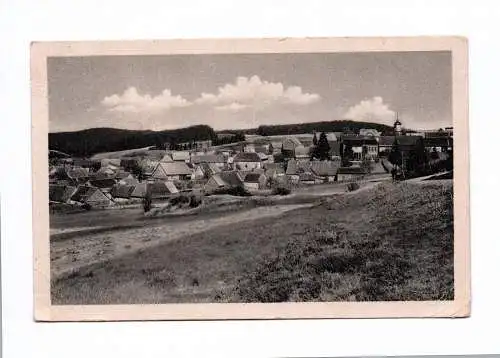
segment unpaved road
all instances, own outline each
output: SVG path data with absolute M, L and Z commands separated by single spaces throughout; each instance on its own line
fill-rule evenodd
M 74 236 L 70 239 L 62 240 L 51 241 L 51 268 L 52 278 L 56 278 L 62 274 L 67 273 L 84 266 L 117 257 L 117 256 L 153 246 L 189 235 L 209 230 L 218 226 L 227 225 L 268 217 L 278 216 L 290 210 L 312 206 L 314 204 L 296 204 L 294 205 L 284 205 L 264 206 L 234 213 L 229 213 L 220 217 L 198 218 L 187 221 L 166 220 L 163 224 L 118 230 L 89 234 L 84 232 L 79 236 Z

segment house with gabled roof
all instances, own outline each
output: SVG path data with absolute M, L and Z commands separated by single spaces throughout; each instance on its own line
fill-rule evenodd
M 106 166 L 108 167 L 102 167 L 93 174 L 94 175 L 104 175 L 109 177 L 113 177 L 119 170 L 119 168 L 110 167 Z
M 341 163 L 338 161 L 311 161 L 311 165 L 310 170 L 316 177 L 320 177 L 329 182 L 334 182 L 336 178 L 337 172 L 339 168 Z
M 275 140 L 271 140 L 269 144 L 269 148 L 270 154 L 280 154 L 281 152 L 282 146 L 282 142 L 280 141 Z
M 96 187 L 92 186 L 84 185 L 80 185 L 70 199 L 73 201 L 80 202 L 80 203 L 89 205 L 92 207 L 105 207 L 111 205 L 112 201 L 102 190 Z
M 75 192 L 77 188 L 74 186 L 54 184 L 50 184 L 49 187 L 49 202 L 66 203 L 68 203 Z
M 223 154 L 204 154 L 202 155 L 195 155 L 191 157 L 191 163 L 198 165 L 204 163 L 217 165 L 220 169 L 224 167 L 227 161 Z
M 425 138 L 423 139 L 425 148 L 429 152 L 443 152 L 452 151 L 453 149 L 453 137 L 449 136 L 447 137 L 431 137 Z
M 216 174 L 211 177 L 204 186 L 204 190 L 207 192 L 211 192 L 218 189 L 224 188 L 243 187 L 243 180 L 240 174 L 236 171 L 223 171 Z
M 139 180 L 134 176 L 130 176 L 119 180 L 118 183 L 124 185 L 135 185 L 139 183 Z
M 300 179 L 300 175 L 306 173 L 311 173 L 311 162 L 309 161 L 301 161 L 293 159 L 292 159 L 287 162 L 286 175 L 288 179 L 291 183 L 299 183 Z
M 378 138 L 379 154 L 381 156 L 387 156 L 391 152 L 393 144 L 397 140 L 399 148 L 402 152 L 406 152 L 410 151 L 415 148 L 415 147 L 418 142 L 423 137 L 417 136 L 411 136 L 399 135 L 397 136 L 381 136 Z
M 134 176 L 129 172 L 124 170 L 118 170 L 118 171 L 113 174 L 115 175 L 111 175 L 118 181 L 123 180 Z
M 167 153 L 160 159 L 160 162 L 170 162 L 174 161 L 171 154 Z
M 257 153 L 253 152 L 242 152 L 237 154 L 232 158 L 233 166 L 236 170 L 250 170 L 262 167 L 262 163 L 261 159 Z
M 149 159 L 155 161 L 159 161 L 165 156 L 166 152 L 166 150 L 160 149 L 155 149 L 151 148 L 143 153 Z
M 101 159 L 101 168 L 106 167 L 117 169 L 119 169 L 121 164 L 121 159 L 119 158 L 103 158 L 105 159 Z
M 118 184 L 129 185 L 134 185 L 138 183 L 139 182 L 137 178 L 129 172 L 128 172 L 124 170 L 119 170 L 119 171 L 114 174 L 115 175 L 110 175 L 110 178 L 114 178 L 115 180 Z
M 178 161 L 180 162 L 160 162 L 155 169 L 151 175 L 151 179 L 158 180 L 167 180 L 171 181 L 176 180 L 191 180 L 193 174 L 193 170 L 184 162 Z
M 269 159 L 269 155 L 263 152 L 259 151 L 260 152 L 256 152 L 259 157 L 260 158 L 262 162 L 267 162 Z
M 150 193 L 152 199 L 163 199 L 171 197 L 180 192 L 173 182 L 167 181 L 159 181 L 157 182 L 143 182 L 136 185 L 132 191 L 130 195 L 131 198 L 145 198 L 147 193 Z
M 178 189 L 173 182 L 157 182 L 147 183 L 147 189 L 150 194 L 152 199 L 164 199 L 172 197 L 174 195 L 179 193 Z
M 337 170 L 337 174 L 336 181 L 342 182 L 345 181 L 354 181 L 362 179 L 367 175 L 369 174 L 369 172 L 367 168 L 361 167 L 341 167 Z
M 275 179 L 279 177 L 285 176 L 285 171 L 283 165 L 279 163 L 266 163 L 264 169 L 265 167 L 265 174 L 268 178 L 272 178 Z
M 209 178 L 213 175 L 217 173 L 221 172 L 221 168 L 219 167 L 214 163 L 201 163 L 199 164 L 194 166 L 194 178 L 197 179 Z
M 255 152 L 255 144 L 253 143 L 248 143 L 244 145 L 243 146 L 243 152 Z
M 111 189 L 110 194 L 113 198 L 122 199 L 130 199 L 131 197 L 132 192 L 134 191 L 135 187 L 134 185 L 130 185 L 116 184 Z
M 266 175 L 264 173 L 260 172 L 261 173 L 250 172 L 245 175 L 243 180 L 243 184 L 246 189 L 252 190 L 256 190 L 263 189 L 266 187 L 267 179 Z
M 89 168 L 93 167 L 94 162 L 90 159 L 82 158 L 73 158 L 73 165 L 76 167 Z
M 319 184 L 323 181 L 320 178 L 316 177 L 313 173 L 309 172 L 299 173 L 299 183 L 304 184 Z
M 145 198 L 147 190 L 147 184 L 146 182 L 142 182 L 140 183 L 135 185 L 130 195 L 131 198 Z
M 115 174 L 110 175 L 103 173 L 94 173 L 89 179 L 89 183 L 93 186 L 101 189 L 105 189 L 108 191 L 118 182 L 115 178 Z
M 283 139 L 281 149 L 282 147 L 282 151 L 288 151 L 293 153 L 294 152 L 296 147 L 301 146 L 303 145 L 301 141 L 296 137 L 294 136 L 290 136 Z
M 173 161 L 188 162 L 190 161 L 190 152 L 188 151 L 173 151 L 169 154 L 171 154 Z
M 81 184 L 82 184 L 88 181 L 89 177 L 89 170 L 81 167 L 69 167 L 71 168 L 66 168 L 66 173 L 67 179 L 68 179 L 76 185 Z
M 140 161 L 139 158 L 129 157 L 123 157 L 121 158 L 120 159 L 120 167 L 124 169 L 125 171 L 132 172 L 138 169 L 140 165 Z
M 309 160 L 311 156 L 311 147 L 306 147 L 302 145 L 295 147 L 294 152 L 294 156 L 296 160 Z
M 346 153 L 349 147 L 355 161 L 360 161 L 364 159 L 372 159 L 378 157 L 379 153 L 379 140 L 374 137 L 352 136 L 343 136 L 341 144 L 341 152 Z
M 191 164 L 193 172 L 192 178 L 194 179 L 192 180 L 200 180 L 206 178 L 205 173 L 205 172 L 203 169 L 201 164 L 199 165 L 197 165 Z M 208 175 L 207 177 L 209 177 Z
M 159 163 L 158 161 L 154 161 L 149 159 L 143 159 L 140 163 L 140 168 L 142 172 L 142 176 L 145 178 L 146 178 L 150 177 L 158 165 Z

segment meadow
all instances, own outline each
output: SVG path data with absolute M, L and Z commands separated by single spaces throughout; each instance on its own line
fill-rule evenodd
M 197 221 L 179 217 L 185 230 L 178 230 L 174 220 L 160 217 L 155 224 L 98 233 L 92 238 L 86 236 L 67 238 L 67 244 L 93 242 L 98 245 L 108 242 L 107 249 L 116 249 L 113 254 L 105 254 L 105 247 L 90 256 L 104 252 L 100 260 L 87 256 L 78 264 L 80 252 L 68 257 L 68 270 L 59 270 L 52 280 L 52 304 L 120 304 L 230 302 L 343 301 L 453 300 L 453 180 L 431 180 L 426 181 L 395 183 L 388 181 L 366 185 L 353 192 L 332 192 L 325 196 L 309 195 L 309 202 L 299 195 L 301 206 L 292 206 L 282 212 L 275 210 L 272 215 L 251 215 L 249 210 L 260 210 L 264 207 L 253 201 L 253 207 L 244 207 L 224 216 L 235 215 L 232 220 L 213 222 L 220 213 L 197 213 Z M 54 264 L 55 248 L 57 240 L 51 244 L 51 258 Z M 292 196 L 284 203 L 298 205 Z M 140 242 L 150 239 L 148 246 Z M 268 209 L 279 205 L 272 202 Z

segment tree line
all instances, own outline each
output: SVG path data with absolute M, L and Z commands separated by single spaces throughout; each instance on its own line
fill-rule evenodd
M 227 144 L 244 140 L 244 134 L 241 132 L 236 132 L 234 136 L 223 139 L 218 138 L 216 133 L 210 126 L 202 125 L 172 130 L 160 131 L 138 130 L 127 130 L 111 128 L 96 128 L 73 132 L 69 132 L 49 133 L 49 149 L 63 152 L 76 157 L 87 157 L 97 153 L 118 151 L 148 147 L 152 146 L 161 149 L 165 148 L 166 143 L 171 143 L 175 146 L 180 143 L 184 143 L 187 150 L 190 144 L 198 141 L 211 140 L 213 145 Z

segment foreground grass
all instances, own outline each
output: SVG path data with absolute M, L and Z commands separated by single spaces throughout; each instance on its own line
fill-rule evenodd
M 453 238 L 452 187 L 448 182 L 424 184 L 382 183 L 375 188 L 322 200 L 321 204 L 311 208 L 289 212 L 279 219 L 271 218 L 218 228 L 83 268 L 51 283 L 53 304 L 161 303 L 174 302 L 238 302 L 424 300 L 453 299 Z

